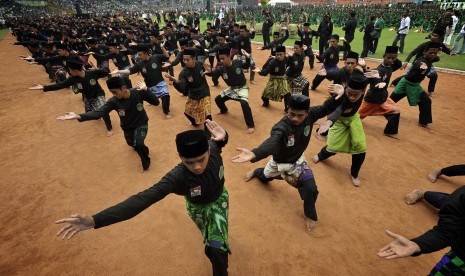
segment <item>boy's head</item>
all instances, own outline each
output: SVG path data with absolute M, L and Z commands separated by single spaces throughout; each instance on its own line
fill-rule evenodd
M 199 175 L 203 173 L 208 165 L 209 155 L 210 154 L 208 140 L 203 130 L 190 130 L 183 132 L 179 133 L 176 137 L 176 146 L 180 157 L 183 164 L 188 170 L 194 174 Z

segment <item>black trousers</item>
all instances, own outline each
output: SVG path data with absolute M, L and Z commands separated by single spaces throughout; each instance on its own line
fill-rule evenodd
M 320 85 L 323 80 L 325 80 L 325 76 L 321 76 L 317 74 L 314 78 L 312 82 L 312 86 L 311 89 L 314 90 Z
M 319 56 L 321 57 L 324 52 L 328 47 L 328 44 L 329 36 L 320 36 L 319 43 Z
M 388 120 L 386 121 L 388 121 L 384 130 L 384 134 L 389 134 L 393 135 L 394 134 L 398 134 L 399 123 L 400 119 L 400 113 L 396 114 L 388 114 L 383 116 Z
M 373 54 L 376 53 L 377 48 L 378 46 L 379 38 L 374 38 L 372 42 L 372 46 L 371 51 Z
M 361 153 L 359 154 L 352 154 L 352 158 L 351 173 L 352 177 L 357 178 L 362 165 L 365 159 L 366 153 Z M 318 157 L 320 161 L 326 160 L 327 159 L 332 156 L 336 155 L 336 153 L 331 152 L 327 151 L 327 146 L 326 146 L 322 148 L 318 154 Z
M 289 93 L 285 95 L 284 94 L 283 100 L 284 98 L 284 111 L 287 112 L 291 94 Z M 269 105 L 269 99 L 262 96 L 261 98 L 263 103 L 262 106 L 264 107 L 268 107 Z
M 170 112 L 170 95 L 166 95 L 161 97 L 162 105 L 162 109 L 164 113 L 165 114 L 169 114 Z
M 368 52 L 372 47 L 372 38 L 368 37 L 369 38 L 363 38 L 363 48 L 362 52 L 360 56 L 362 58 L 364 58 L 368 56 Z
M 148 130 L 148 124 L 143 124 L 132 130 L 124 130 L 124 137 L 128 145 L 134 148 L 134 149 L 138 154 L 141 160 L 143 169 L 147 170 L 150 166 L 149 148 L 144 143 Z
M 452 176 L 461 176 L 465 175 L 465 164 L 460 164 L 462 165 L 455 165 L 451 166 L 441 169 L 441 174 L 444 175 L 451 177 Z
M 215 276 L 227 276 L 228 274 L 228 253 L 220 250 L 216 248 L 208 246 L 205 246 L 205 254 L 209 259 L 212 265 L 212 275 Z
M 432 114 L 431 101 L 430 97 L 425 93 L 427 92 L 422 92 L 420 95 L 420 101 L 418 102 L 419 110 L 419 123 L 423 125 L 428 125 L 426 124 L 432 123 Z M 397 102 L 406 96 L 406 94 L 397 94 L 391 93 L 390 98 L 395 102 Z
M 215 102 L 218 107 L 219 108 L 221 113 L 225 113 L 229 110 L 228 109 L 225 103 L 225 102 L 231 100 L 238 101 L 241 105 L 242 110 L 245 122 L 248 128 L 254 128 L 254 122 L 252 112 L 250 107 L 248 101 L 244 100 L 240 100 L 234 99 L 228 96 L 223 96 L 219 95 L 215 97 Z
M 296 188 L 298 189 L 300 197 L 304 202 L 304 210 L 305 216 L 315 221 L 319 220 L 318 219 L 315 205 L 319 192 L 317 188 L 315 180 L 313 176 L 309 177 L 303 179 L 298 183 Z M 261 182 L 266 183 L 270 182 L 274 179 L 282 179 L 281 177 L 267 178 L 264 174 L 264 168 L 259 168 L 254 170 L 254 177 L 257 177 Z
M 311 69 L 315 68 L 314 67 L 315 57 L 313 53 L 313 50 L 310 44 L 309 46 L 308 44 L 307 49 L 306 51 L 305 49 L 305 54 L 309 59 L 310 70 Z
M 424 198 L 429 204 L 438 209 L 440 209 L 443 205 L 448 199 L 450 195 L 450 194 L 439 192 L 430 191 L 426 191 L 424 194 Z
M 269 44 L 270 44 L 270 30 L 264 29 L 262 29 L 262 33 L 264 46 L 265 46 Z
M 344 37 L 346 41 L 346 42 L 350 44 L 353 41 L 354 37 L 355 36 L 346 36 Z M 343 60 L 347 60 L 346 59 L 348 52 L 349 51 L 344 51 L 343 54 Z

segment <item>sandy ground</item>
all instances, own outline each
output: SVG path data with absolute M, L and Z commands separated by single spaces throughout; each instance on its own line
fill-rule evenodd
M 176 196 L 169 196 L 130 221 L 97 230 L 85 231 L 68 241 L 63 241 L 54 235 L 61 228 L 52 222 L 75 213 L 92 214 L 119 202 L 157 182 L 167 171 L 179 162 L 174 143 L 175 134 L 190 127 L 183 114 L 184 98 L 171 86 L 173 119 L 164 119 L 161 107 L 146 106 L 150 119 L 146 143 L 151 149 L 152 166 L 149 172 L 142 174 L 138 156 L 124 141 L 117 114 L 111 114 L 115 135 L 107 139 L 103 122 L 56 121 L 56 117 L 68 111 L 83 112 L 82 99 L 68 90 L 46 93 L 27 89 L 37 83 L 48 84 L 48 79 L 41 66 L 28 65 L 17 57 L 27 52 L 24 47 L 8 45 L 14 40 L 9 34 L 0 43 L 0 58 L 3 62 L 0 85 L 1 146 L 0 177 L 0 275 L 210 275 L 210 263 L 204 255 L 201 235 L 186 213 L 184 198 Z M 419 257 L 387 261 L 377 257 L 376 251 L 392 240 L 383 233 L 388 229 L 412 238 L 431 228 L 437 222 L 437 212 L 422 202 L 410 207 L 403 202 L 403 196 L 415 188 L 450 192 L 464 183 L 464 178 L 442 179 L 432 185 L 425 177 L 430 170 L 464 162 L 464 149 L 460 139 L 464 134 L 465 103 L 463 97 L 465 83 L 462 76 L 439 74 L 437 94 L 433 99 L 433 123 L 430 131 L 417 126 L 418 108 L 409 107 L 405 99 L 398 104 L 401 110 L 400 142 L 381 135 L 386 121 L 383 117 L 370 117 L 364 120 L 368 148 L 366 160 L 360 174 L 363 187 L 355 188 L 350 181 L 349 171 L 351 159 L 349 155 L 340 154 L 323 163 L 311 164 L 320 192 L 317 204 L 320 222 L 317 229 L 310 233 L 305 230 L 301 200 L 296 190 L 282 181 L 274 181 L 266 187 L 255 180 L 245 183 L 242 178 L 249 169 L 266 164 L 266 159 L 256 164 L 233 164 L 229 160 L 236 152 L 236 147 L 254 148 L 267 138 L 271 128 L 283 115 L 282 104 L 273 102 L 268 110 L 261 107 L 260 95 L 268 78 L 257 76 L 256 83 L 250 86 L 250 101 L 256 125 L 256 133 L 247 136 L 239 104 L 228 101 L 229 115 L 219 115 L 217 106 L 212 107 L 214 118 L 230 133 L 230 141 L 224 151 L 226 185 L 230 194 L 230 244 L 233 253 L 230 257 L 230 275 L 426 275 L 447 250 Z M 311 92 L 312 105 L 321 104 L 327 95 L 325 81 L 318 90 Z M 318 152 L 324 143 L 313 138 L 306 152 L 307 160 Z M 269 52 L 253 51 L 259 67 Z M 220 80 L 220 86 L 211 88 L 212 98 L 227 86 Z M 304 73 L 311 81 L 317 70 L 310 71 L 307 64 Z M 132 80 L 140 80 L 141 76 L 132 76 Z

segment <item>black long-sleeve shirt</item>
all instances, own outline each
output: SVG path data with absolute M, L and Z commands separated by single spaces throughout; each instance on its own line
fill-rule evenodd
M 387 89 L 393 72 L 401 68 L 402 64 L 401 60 L 396 59 L 392 66 L 384 66 L 382 62 L 377 68 L 377 69 L 381 78 L 377 79 L 372 79 L 370 83 L 370 87 L 366 93 L 364 100 L 370 103 L 382 104 L 386 101 L 388 97 L 388 93 Z M 386 83 L 386 86 L 381 89 L 374 86 L 381 82 Z
M 333 23 L 330 21 L 324 21 L 324 20 L 319 24 L 318 31 L 318 32 L 320 36 L 322 39 L 326 39 L 328 38 L 332 35 L 333 31 Z
M 287 58 L 286 58 L 282 61 L 278 61 L 275 57 L 268 62 L 267 61 L 266 65 L 258 74 L 262 76 L 266 76 L 269 74 L 273 76 L 284 76 L 286 73 Z
M 287 28 L 285 31 L 285 36 L 279 38 L 277 42 L 273 41 L 272 40 L 269 44 L 262 47 L 262 50 L 269 49 L 271 49 L 271 53 L 270 56 L 275 56 L 276 54 L 276 47 L 281 46 L 283 46 L 284 42 L 289 38 L 289 31 Z
M 252 53 L 251 40 L 254 39 L 255 35 L 255 34 L 254 30 L 253 32 L 247 34 L 246 37 L 240 36 L 242 35 L 237 36 L 235 39 L 237 42 L 238 48 L 238 52 L 241 56 L 241 50 L 244 49 L 247 53 L 251 54 Z
M 162 66 L 163 62 L 168 61 L 167 56 L 155 54 L 157 55 L 152 55 L 148 61 L 142 61 L 142 60 L 138 62 L 133 66 L 129 69 L 130 73 L 133 74 L 140 71 L 148 88 L 155 86 L 159 83 L 164 80 L 162 74 Z
M 301 124 L 297 126 L 292 123 L 287 116 L 283 117 L 278 123 L 273 126 L 269 138 L 263 142 L 260 146 L 252 150 L 256 157 L 250 162 L 256 162 L 267 157 L 267 156 L 272 155 L 274 160 L 278 163 L 294 163 L 300 158 L 306 149 L 309 143 L 314 123 L 319 119 L 334 111 L 340 102 L 330 97 L 323 105 L 312 107 L 309 110 L 308 116 Z
M 334 47 L 328 47 L 322 55 L 323 60 L 325 61 L 323 63 L 325 67 L 332 67 L 337 66 L 337 65 L 339 61 L 339 52 L 342 51 L 348 51 L 352 50 L 350 44 L 345 41 L 343 41 L 343 46 L 339 46 L 339 45 L 333 48 Z
M 418 58 L 412 65 L 410 69 L 404 77 L 407 80 L 411 82 L 418 83 L 419 83 L 424 80 L 427 75 L 429 72 L 432 66 L 432 62 L 426 60 L 425 56 Z M 421 63 L 423 63 L 427 65 L 427 69 L 420 69 Z
M 231 66 L 227 67 L 226 66 L 222 66 L 208 74 L 207 75 L 217 76 L 221 76 L 227 85 L 231 87 L 241 87 L 246 85 L 246 79 L 242 69 L 247 65 L 237 59 L 232 61 Z
M 453 192 L 441 208 L 438 214 L 439 216 L 438 224 L 422 235 L 411 240 L 420 246 L 421 252 L 414 255 L 416 256 L 437 251 L 449 246 L 450 246 L 453 252 L 463 260 L 465 260 L 465 186 L 462 186 Z
M 193 68 L 184 67 L 179 75 L 178 82 L 174 82 L 173 85 L 178 91 L 188 96 L 188 98 L 195 100 L 199 100 L 205 97 L 210 96 L 210 89 L 204 75 L 204 68 L 202 62 L 196 62 L 195 67 Z
M 426 48 L 430 42 L 426 42 L 421 44 L 411 52 L 409 54 L 405 60 L 407 62 L 409 62 L 414 55 L 415 57 L 414 61 L 423 56 L 426 49 Z M 445 53 L 449 55 L 451 52 L 451 51 L 445 44 L 441 42 L 441 46 L 440 50 Z
M 286 74 L 287 77 L 294 78 L 300 76 L 302 72 L 304 66 L 305 56 L 303 53 L 299 55 L 295 53 L 293 55 L 287 58 L 287 64 L 288 68 Z
M 344 26 L 343 29 L 345 32 L 345 38 L 354 38 L 354 34 L 357 27 L 357 19 L 355 18 L 351 18 L 346 21 Z
M 153 105 L 159 105 L 159 100 L 153 95 L 155 94 L 145 91 L 140 91 L 136 89 L 130 89 L 130 97 L 127 99 L 118 99 L 114 96 L 107 101 L 103 106 L 96 110 L 80 114 L 81 119 L 77 120 L 81 122 L 98 119 L 114 110 L 117 111 L 120 121 L 121 128 L 125 131 L 133 130 L 139 126 L 147 123 L 149 119 L 143 105 L 144 100 Z
M 312 45 L 312 41 L 314 36 L 317 37 L 319 36 L 318 32 L 311 30 L 307 32 L 299 28 L 298 31 L 298 35 L 300 38 L 303 44 L 307 46 L 311 46 Z
M 348 81 L 351 75 L 355 73 L 362 74 L 364 73 L 356 67 L 352 73 L 351 73 L 346 70 L 346 68 L 340 68 L 340 69 L 327 72 L 326 78 L 333 81 L 333 84 L 340 84 L 344 86 Z
M 95 51 L 93 56 L 97 59 L 107 60 L 111 59 L 116 67 L 120 70 L 126 69 L 126 68 L 130 66 L 130 64 L 128 54 L 126 51 L 119 51 L 116 53 L 110 53 L 101 55 L 100 53 L 95 53 Z
M 196 175 L 191 172 L 181 163 L 176 166 L 169 172 L 157 183 L 144 191 L 130 197 L 124 201 L 116 205 L 106 209 L 92 216 L 95 222 L 95 229 L 99 228 L 130 219 L 143 211 L 155 203 L 172 193 L 186 197 L 186 200 L 192 203 L 203 205 L 213 202 L 219 198 L 223 190 L 225 180 L 223 162 L 221 155 L 221 150 L 228 142 L 227 135 L 225 141 L 216 142 L 210 141 L 210 153 L 207 167 L 201 175 Z
M 83 78 L 75 76 L 71 76 L 67 78 L 64 82 L 51 85 L 47 86 L 44 86 L 43 91 L 45 92 L 57 90 L 69 87 L 75 84 L 79 92 L 83 94 L 85 98 L 91 99 L 100 96 L 105 96 L 104 91 L 97 80 L 100 78 L 106 77 L 110 74 L 108 70 L 86 70 Z

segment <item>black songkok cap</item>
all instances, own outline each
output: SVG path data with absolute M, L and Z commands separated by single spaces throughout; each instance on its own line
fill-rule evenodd
M 441 29 L 435 29 L 431 32 L 441 37 L 444 37 L 445 33 L 445 30 Z
M 310 26 L 310 23 L 307 22 L 302 25 L 304 26 Z
M 294 45 L 299 45 L 297 46 L 303 47 L 303 42 L 301 41 L 297 41 L 297 39 L 294 43 Z
M 83 66 L 84 65 L 82 61 L 76 60 L 69 60 L 66 62 L 66 66 L 71 70 L 82 70 Z
M 334 34 L 329 37 L 332 39 L 339 40 L 340 39 L 339 35 L 335 34 Z
M 346 58 L 348 59 L 349 58 L 358 60 L 359 56 L 359 54 L 357 52 L 349 51 Z
M 241 26 L 238 28 L 243 29 L 247 30 L 247 26 L 245 25 L 240 25 Z
M 208 151 L 209 147 L 208 140 L 203 130 L 190 130 L 177 134 L 176 139 L 176 144 L 177 150 L 180 156 L 187 158 L 194 158 L 199 156 L 203 154 Z
M 397 54 L 398 52 L 399 47 L 397 46 L 386 46 L 385 53 L 388 54 Z
M 195 49 L 194 49 L 186 48 L 188 49 L 184 49 L 183 54 L 184 55 L 188 55 L 194 57 L 196 56 L 196 52 Z
M 273 36 L 280 36 L 280 32 L 275 32 L 274 31 Z
M 123 80 L 119 77 L 111 77 L 106 81 L 108 89 L 118 89 L 124 86 Z
M 276 52 L 286 52 L 286 50 L 285 46 L 277 46 L 276 48 Z
M 426 50 L 427 50 L 431 48 L 441 48 L 441 43 L 439 42 L 429 42 L 427 46 L 426 45 Z
M 188 44 L 188 40 L 186 39 L 183 39 L 179 40 L 179 45 L 182 46 L 186 46 Z
M 227 47 L 223 47 L 218 50 L 218 55 L 225 55 L 230 56 L 230 49 Z
M 355 73 L 351 75 L 347 84 L 348 87 L 355 90 L 363 90 L 366 88 L 368 81 L 367 83 L 367 79 L 364 75 L 364 74 L 359 73 Z
M 224 33 L 219 33 L 218 32 L 217 37 L 221 37 L 225 38 L 226 36 L 226 34 Z
M 310 105 L 310 98 L 304 95 L 294 94 L 292 95 L 291 95 L 288 106 L 292 109 L 295 110 L 307 110 L 308 112 Z

